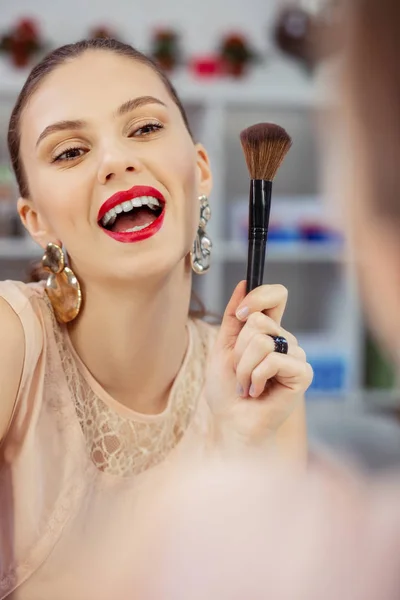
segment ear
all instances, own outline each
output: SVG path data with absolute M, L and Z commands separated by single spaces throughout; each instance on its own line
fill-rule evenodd
M 195 147 L 197 156 L 198 178 L 199 176 L 198 184 L 198 188 L 199 194 L 203 194 L 208 197 L 210 195 L 212 188 L 212 176 L 209 158 L 207 153 L 204 147 L 200 144 L 196 144 Z
M 34 241 L 44 249 L 45 249 L 49 241 L 54 241 L 59 244 L 59 242 L 55 239 L 44 220 L 36 209 L 32 201 L 26 198 L 20 197 L 17 203 L 17 209 L 22 223 L 29 233 Z

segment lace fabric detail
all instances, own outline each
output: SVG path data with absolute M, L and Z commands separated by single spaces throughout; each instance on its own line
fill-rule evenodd
M 210 340 L 214 335 L 214 328 L 200 321 L 189 321 L 191 340 L 191 348 L 170 395 L 167 409 L 157 418 L 147 421 L 142 421 L 124 417 L 107 405 L 93 390 L 82 374 L 72 353 L 69 348 L 65 338 L 65 333 L 54 320 L 55 336 L 68 386 L 75 405 L 76 411 L 92 461 L 99 470 L 122 477 L 138 474 L 161 462 L 176 445 L 182 437 L 188 426 L 195 410 L 203 385 L 207 357 Z

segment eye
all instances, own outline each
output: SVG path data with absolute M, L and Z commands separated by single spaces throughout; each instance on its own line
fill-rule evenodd
M 152 123 L 147 123 L 136 129 L 131 132 L 130 137 L 144 137 L 162 129 L 163 129 L 163 125 L 161 123 L 155 122 L 150 122 Z
M 80 157 L 84 154 L 84 150 L 82 148 L 76 147 L 72 147 L 65 150 L 61 153 L 57 155 L 53 158 L 52 162 L 59 162 L 64 161 L 73 160 Z

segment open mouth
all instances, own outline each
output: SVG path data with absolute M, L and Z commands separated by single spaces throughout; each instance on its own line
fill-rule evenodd
M 130 191 L 132 197 L 126 199 L 122 197 L 129 195 L 129 192 L 123 192 L 115 196 L 115 201 L 111 202 L 107 201 L 99 213 L 99 218 L 98 223 L 108 235 L 119 241 L 131 242 L 145 239 L 158 231 L 162 225 L 164 217 L 165 202 L 157 191 L 157 195 L 151 195 L 151 188 L 134 188 Z M 147 191 L 146 195 L 136 195 L 137 192 L 141 193 Z M 121 195 L 121 201 L 118 201 Z

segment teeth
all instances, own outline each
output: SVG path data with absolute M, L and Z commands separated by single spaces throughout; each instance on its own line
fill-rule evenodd
M 139 197 L 125 201 L 111 209 L 106 213 L 102 219 L 102 226 L 112 225 L 116 219 L 117 214 L 124 212 L 128 212 L 134 208 L 138 208 L 142 206 L 147 206 L 151 209 L 154 210 L 160 207 L 161 205 L 160 201 L 154 197 L 148 196 Z M 135 231 L 138 229 L 134 229 L 131 231 Z
M 147 197 L 147 202 L 150 208 L 155 207 L 160 207 L 160 203 L 158 199 L 151 197 Z
M 113 219 L 114 219 L 115 222 L 116 214 L 117 214 L 115 208 L 113 208 L 109 210 L 103 218 L 102 221 L 103 225 L 105 225 Z
M 146 224 L 141 226 L 137 226 L 123 231 L 124 232 L 136 232 L 141 230 L 144 229 L 150 225 L 150 223 L 148 223 Z
M 124 212 L 129 212 L 133 207 L 132 201 L 130 200 L 126 200 L 128 201 L 124 201 L 121 205 Z

